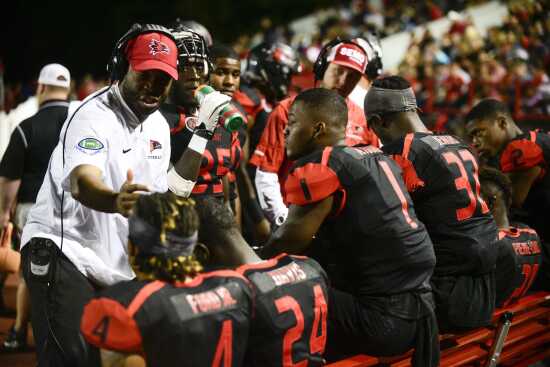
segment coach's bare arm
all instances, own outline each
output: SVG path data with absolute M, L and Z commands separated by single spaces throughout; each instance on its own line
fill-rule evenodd
M 70 183 L 71 193 L 75 200 L 92 209 L 103 212 L 110 213 L 119 213 L 127 217 L 131 214 L 131 211 L 140 194 L 137 192 L 145 192 L 150 190 L 146 186 L 132 183 L 133 179 L 133 173 L 128 169 L 126 182 L 122 185 L 119 192 L 114 191 L 103 182 L 101 170 L 95 166 L 84 164 L 76 167 L 71 171 L 70 178 Z

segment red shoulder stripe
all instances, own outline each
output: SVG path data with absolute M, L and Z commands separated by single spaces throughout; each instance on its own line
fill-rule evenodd
M 414 139 L 414 134 L 412 133 L 408 133 L 410 134 L 407 134 L 404 140 L 402 155 L 405 159 L 408 159 L 408 157 L 412 143 L 413 137 Z
M 142 288 L 135 297 L 127 308 L 128 316 L 133 317 L 134 315 L 145 301 L 154 293 L 164 287 L 166 283 L 159 281 L 153 281 Z
M 280 258 L 281 258 L 288 255 L 286 253 L 282 253 L 270 259 L 261 262 L 245 264 L 238 267 L 236 270 L 238 273 L 243 274 L 248 270 L 254 270 L 263 269 L 275 266 Z
M 330 155 L 333 149 L 333 147 L 327 147 L 323 150 L 321 163 L 323 166 L 327 166 Z
M 200 285 L 205 280 L 209 278 L 216 277 L 220 277 L 225 278 L 230 277 L 237 278 L 249 283 L 248 279 L 241 274 L 233 270 L 219 270 L 200 274 L 188 282 L 178 282 L 174 283 L 174 286 L 182 288 L 194 287 Z

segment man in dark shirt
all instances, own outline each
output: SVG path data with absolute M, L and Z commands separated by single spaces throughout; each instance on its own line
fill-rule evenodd
M 0 234 L 10 221 L 10 211 L 17 201 L 14 220 L 16 226 L 20 232 L 25 224 L 28 211 L 35 201 L 46 171 L 51 154 L 59 139 L 59 133 L 68 113 L 68 103 L 67 99 L 70 89 L 70 74 L 67 68 L 59 64 L 48 64 L 42 68 L 38 81 L 37 94 L 39 105 L 39 111 L 31 117 L 21 122 L 12 133 L 8 147 L 0 163 L 0 193 L 2 197 L 0 201 Z M 22 279 L 17 292 L 17 318 L 5 341 L 0 348 L 13 351 L 23 349 L 26 344 L 26 334 L 29 309 L 28 295 L 24 281 Z
M 433 242 L 437 262 L 431 282 L 437 306 L 436 311 L 441 329 L 448 331 L 482 326 L 490 322 L 494 307 L 495 291 L 494 284 L 496 253 L 497 228 L 486 204 L 479 194 L 478 163 L 468 145 L 453 136 L 432 134 L 418 116 L 415 95 L 407 81 L 397 75 L 375 80 L 365 99 L 365 112 L 371 125 L 384 144 L 382 150 L 393 157 L 403 170 L 405 181 L 411 194 L 418 217 L 424 223 Z
M 287 219 L 261 251 L 266 258 L 284 252 L 295 254 L 310 249 L 313 236 L 328 243 L 334 269 L 329 275 L 333 286 L 329 290 L 327 359 L 335 359 L 350 354 L 365 353 L 376 356 L 401 354 L 414 347 L 413 366 L 436 366 L 440 360 L 436 325 L 429 279 L 436 263 L 432 244 L 424 225 L 417 219 L 411 200 L 402 181 L 399 166 L 375 147 L 362 145 L 347 148 L 344 143 L 348 112 L 345 100 L 334 91 L 318 87 L 304 92 L 296 98 L 289 112 L 288 124 L 285 131 L 286 151 L 287 157 L 295 162 L 289 173 L 285 186 L 290 207 Z

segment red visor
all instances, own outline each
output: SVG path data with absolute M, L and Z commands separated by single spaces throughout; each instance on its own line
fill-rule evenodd
M 176 80 L 178 79 L 177 60 L 178 53 L 176 45 L 172 39 L 166 35 L 161 33 L 152 32 L 139 35 L 128 43 L 126 52 L 129 63 L 133 69 L 137 71 L 158 70 L 165 72 L 171 77 Z

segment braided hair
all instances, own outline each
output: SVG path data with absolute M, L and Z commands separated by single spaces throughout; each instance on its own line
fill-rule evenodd
M 145 222 L 158 231 L 159 235 L 156 239 L 161 246 L 168 247 L 172 245 L 166 236 L 173 235 L 186 238 L 191 237 L 198 232 L 199 224 L 199 218 L 195 210 L 195 202 L 191 199 L 179 197 L 170 192 L 165 193 L 156 193 L 149 195 L 142 195 L 135 204 L 133 216 Z M 203 268 L 195 253 L 185 256 L 178 254 L 158 254 L 152 255 L 141 251 L 137 245 L 135 253 L 130 255 L 132 266 L 142 279 L 153 280 L 162 280 L 171 282 L 178 281 L 183 281 L 188 277 L 192 277 L 201 272 Z
M 511 208 L 512 200 L 512 185 L 510 179 L 504 174 L 500 171 L 494 168 L 490 167 L 482 167 L 479 171 L 479 179 L 482 187 L 487 184 L 493 184 L 502 194 L 507 209 Z

